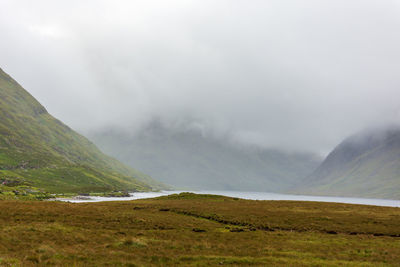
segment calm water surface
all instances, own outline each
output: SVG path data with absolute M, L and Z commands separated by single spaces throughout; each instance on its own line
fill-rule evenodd
M 123 201 L 139 199 L 151 198 L 184 192 L 190 192 L 202 194 L 211 194 L 242 198 L 242 199 L 259 200 L 287 200 L 308 201 L 331 202 L 344 203 L 357 204 L 374 205 L 379 206 L 400 207 L 400 200 L 375 199 L 361 198 L 335 197 L 314 196 L 296 195 L 282 194 L 262 192 L 249 192 L 227 191 L 164 191 L 160 192 L 154 192 L 132 193 L 130 197 L 90 197 L 90 199 L 60 199 L 61 201 L 65 201 L 77 203 L 86 202 L 115 201 Z

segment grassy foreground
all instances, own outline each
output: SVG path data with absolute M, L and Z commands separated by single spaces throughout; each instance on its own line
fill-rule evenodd
M 235 265 L 313 266 L 400 266 L 400 209 L 383 207 L 328 203 L 283 201 L 252 201 L 218 196 L 183 194 L 146 200 L 77 204 L 56 202 L 22 201 L 0 201 L 0 266 L 34 266 L 38 265 L 59 266 L 143 266 L 162 265 L 195 266 Z

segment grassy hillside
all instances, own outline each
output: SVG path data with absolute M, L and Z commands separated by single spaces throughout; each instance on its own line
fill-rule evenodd
M 89 203 L 79 204 L 48 202 L 0 201 L 0 266 L 221 266 L 399 266 L 400 258 L 400 210 L 395 208 L 329 203 L 282 201 L 255 201 L 208 195 L 181 194 L 157 199 L 117 202 Z
M 201 189 L 255 191 L 282 192 L 289 186 L 299 182 L 316 168 L 320 162 L 318 158 L 308 154 L 291 154 L 276 150 L 233 145 L 229 141 L 206 136 L 195 130 L 171 129 L 155 121 L 139 133 L 134 135 L 113 130 L 92 134 L 91 138 L 101 149 L 125 163 L 134 166 L 161 181 L 179 187 Z
M 14 80 L 0 69 L 0 183 L 29 184 L 53 192 L 82 192 L 118 190 L 122 189 L 131 190 L 149 190 L 163 186 L 150 178 L 150 177 L 124 165 L 116 160 L 103 154 L 89 140 L 75 132 L 58 120 L 52 117 L 41 104 L 37 101 Z
M 357 196 L 366 197 L 396 199 L 400 199 L 400 129 L 396 127 L 391 128 L 365 131 L 350 137 L 345 140 L 332 151 L 321 165 L 307 180 L 302 187 L 297 189 L 298 192 L 303 192 L 321 195 Z

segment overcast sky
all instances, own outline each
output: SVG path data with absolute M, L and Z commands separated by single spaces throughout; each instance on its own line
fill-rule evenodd
M 106 1 L 0 0 L 0 67 L 14 77 L 54 115 L 78 131 L 86 133 L 107 127 L 116 127 L 135 132 L 155 118 L 172 125 L 196 125 L 209 134 L 220 136 L 228 135 L 236 140 L 292 150 L 305 150 L 326 153 L 345 137 L 365 127 L 400 121 L 400 0 L 271 0 L 180 0 Z

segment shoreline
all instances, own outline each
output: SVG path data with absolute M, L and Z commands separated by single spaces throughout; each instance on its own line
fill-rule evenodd
M 400 208 L 400 200 L 379 199 L 361 198 L 342 197 L 320 196 L 295 195 L 274 193 L 256 192 L 223 191 L 207 191 L 170 191 L 148 192 L 139 192 L 129 193 L 129 196 L 123 197 L 84 196 L 80 196 L 63 198 L 56 198 L 51 201 L 61 201 L 75 203 L 106 202 L 104 201 L 128 201 L 132 200 L 153 198 L 175 194 L 178 194 L 186 192 L 190 193 L 199 194 L 216 195 L 251 200 L 276 201 L 294 201 L 317 202 L 340 203 L 346 204 L 365 205 L 371 206 L 394 207 Z

